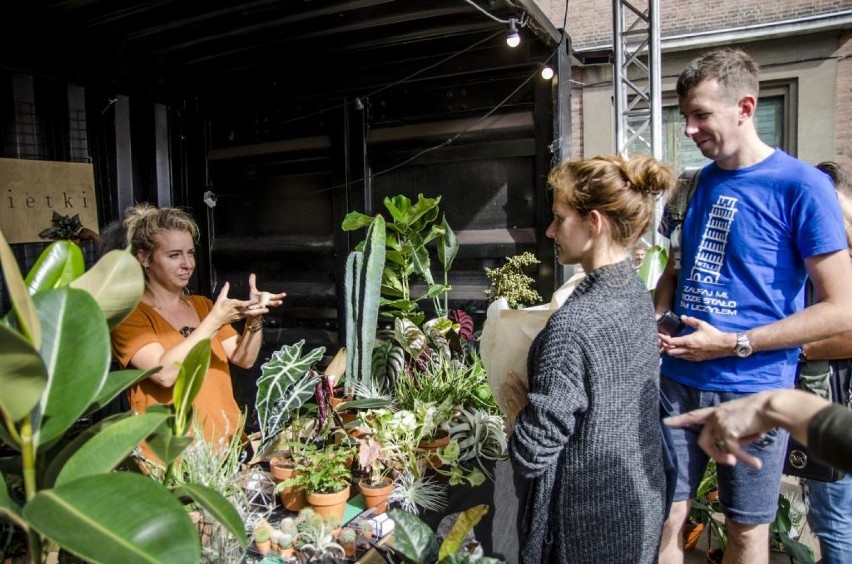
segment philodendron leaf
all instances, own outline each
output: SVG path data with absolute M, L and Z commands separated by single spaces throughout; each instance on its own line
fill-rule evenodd
M 79 246 L 70 241 L 64 240 L 52 243 L 42 253 L 27 275 L 25 281 L 30 295 L 42 290 L 57 288 L 66 286 L 85 272 L 85 266 L 82 252 Z
M 173 401 L 175 408 L 176 431 L 180 436 L 187 433 L 191 424 L 189 414 L 194 401 L 200 390 L 210 364 L 211 343 L 209 339 L 203 339 L 191 348 L 181 365 L 179 374 L 173 388 Z
M 40 417 L 33 431 L 36 446 L 46 444 L 63 434 L 77 421 L 101 388 L 108 373 L 110 361 L 110 341 L 108 329 L 98 306 L 88 293 L 68 287 L 40 292 L 33 297 L 44 334 L 40 353 L 45 362 L 48 374 L 48 382 L 40 404 Z
M 82 445 L 65 463 L 58 475 L 54 485 L 59 486 L 86 476 L 111 472 L 142 441 L 159 427 L 170 416 L 162 413 L 146 413 L 140 415 L 127 417 L 102 428 L 97 434 Z
M 11 300 L 12 305 L 18 322 L 20 332 L 31 342 L 37 350 L 41 344 L 41 329 L 38 317 L 33 303 L 20 272 L 18 265 L 13 253 L 0 230 L 0 265 Z
M 190 497 L 230 531 L 238 540 L 243 548 L 247 547 L 248 541 L 244 523 L 238 512 L 230 502 L 224 496 L 214 489 L 196 483 L 188 483 L 175 488 L 174 494 L 180 497 L 186 495 Z
M 118 326 L 133 310 L 141 299 L 145 288 L 144 276 L 141 266 L 136 258 L 126 250 L 113 250 L 106 254 L 86 273 L 72 282 L 70 286 L 89 292 L 101 308 L 111 330 Z
M 12 422 L 16 422 L 25 417 L 39 402 L 48 380 L 47 370 L 40 356 L 30 343 L 14 330 L 0 324 L 0 349 L 3 353 L 0 357 L 0 408 Z
M 416 516 L 401 510 L 394 509 L 388 512 L 388 516 L 394 521 L 394 548 L 412 561 L 425 563 L 437 561 L 439 548 L 437 539 L 431 529 L 421 520 Z
M 470 508 L 461 513 L 453 525 L 450 531 L 444 539 L 441 545 L 438 558 L 440 562 L 446 557 L 459 551 L 467 533 L 476 526 L 483 517 L 487 514 L 489 509 L 487 505 L 481 504 Z
M 117 472 L 84 477 L 55 488 L 39 491 L 23 509 L 24 516 L 39 533 L 55 541 L 62 547 L 84 559 L 97 562 L 147 563 L 164 562 L 199 562 L 201 555 L 197 532 L 186 510 L 174 495 L 151 478 L 127 472 Z

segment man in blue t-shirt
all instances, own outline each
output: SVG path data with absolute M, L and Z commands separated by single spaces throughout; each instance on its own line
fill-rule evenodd
M 672 310 L 686 325 L 676 336 L 660 335 L 662 353 L 661 390 L 676 414 L 713 405 L 759 391 L 792 387 L 800 344 L 852 329 L 852 274 L 841 215 L 831 182 L 819 170 L 761 142 L 754 121 L 758 92 L 758 66 L 744 51 L 727 48 L 706 53 L 691 62 L 679 77 L 677 87 L 680 109 L 686 123 L 685 133 L 712 162 L 703 169 L 680 228 L 680 260 L 670 260 L 657 286 L 655 297 L 657 314 Z M 742 466 L 718 465 L 719 492 L 728 530 L 726 562 L 768 563 L 769 525 L 775 518 L 787 432 L 777 430 L 742 448 L 762 461 L 761 472 Z M 664 528 L 659 559 L 664 564 L 684 562 L 679 533 L 709 457 L 697 446 L 699 428 L 672 429 L 680 469 L 673 506 Z M 804 283 L 810 275 L 821 303 L 804 309 Z M 739 448 L 738 436 L 717 437 L 718 455 Z M 669 236 L 670 224 L 660 228 Z

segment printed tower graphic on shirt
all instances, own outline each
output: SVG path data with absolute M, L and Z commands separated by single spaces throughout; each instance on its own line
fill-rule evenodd
M 720 269 L 724 259 L 728 236 L 737 211 L 736 206 L 738 199 L 726 196 L 719 196 L 717 202 L 713 205 L 698 248 L 695 261 L 689 276 L 690 280 L 714 284 L 718 283 Z

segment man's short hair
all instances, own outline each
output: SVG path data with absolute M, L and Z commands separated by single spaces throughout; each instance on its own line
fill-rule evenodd
M 690 91 L 706 80 L 716 79 L 732 101 L 736 101 L 742 96 L 748 94 L 757 97 L 759 92 L 759 66 L 749 54 L 738 48 L 721 48 L 704 53 L 690 62 L 684 70 L 679 75 L 676 87 L 677 94 L 681 97 L 686 97 Z

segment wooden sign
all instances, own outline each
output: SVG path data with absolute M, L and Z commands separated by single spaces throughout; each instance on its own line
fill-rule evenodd
M 54 212 L 62 216 L 78 215 L 82 226 L 98 232 L 97 200 L 95 190 L 92 164 L 18 159 L 0 159 L 0 229 L 9 243 L 39 242 L 46 240 L 39 237 L 40 232 L 53 226 L 52 220 Z

